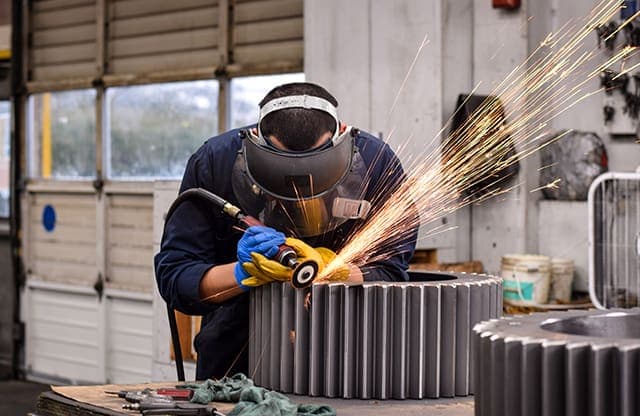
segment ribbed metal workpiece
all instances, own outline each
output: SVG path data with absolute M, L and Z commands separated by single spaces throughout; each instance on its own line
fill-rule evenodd
M 360 285 L 333 284 L 313 285 L 310 289 L 296 290 L 287 284 L 274 283 L 251 291 L 249 358 L 249 371 L 257 385 L 288 393 L 328 397 L 393 399 L 465 396 L 472 393 L 473 355 L 470 350 L 471 330 L 477 322 L 502 316 L 502 292 L 501 279 L 489 276 L 458 273 L 429 273 L 411 272 L 412 283 L 370 282 Z
M 475 388 L 475 411 L 478 416 L 499 416 L 503 415 L 544 416 L 562 415 L 573 416 L 628 416 L 640 414 L 640 311 L 617 312 L 589 311 L 536 314 L 480 323 L 474 329 L 474 348 L 479 363 L 474 382 Z

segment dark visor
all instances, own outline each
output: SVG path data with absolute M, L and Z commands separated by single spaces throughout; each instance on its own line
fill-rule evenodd
M 299 152 L 291 153 L 268 148 L 257 144 L 250 136 L 244 140 L 246 164 L 249 175 L 254 182 L 267 193 L 279 198 L 284 198 L 293 200 L 318 196 L 330 190 L 337 185 L 348 172 L 351 166 L 354 148 L 353 139 L 347 130 L 340 139 L 336 141 L 333 146 L 317 149 L 307 152 Z

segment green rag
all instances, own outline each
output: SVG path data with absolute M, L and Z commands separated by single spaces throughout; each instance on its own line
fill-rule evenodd
M 336 416 L 335 410 L 329 406 L 306 404 L 299 405 L 292 402 L 289 398 L 282 394 L 259 387 L 254 386 L 253 381 L 240 373 L 230 377 L 225 377 L 220 380 L 208 380 L 202 383 L 187 384 L 183 386 L 193 389 L 194 393 L 191 402 L 206 404 L 212 401 L 239 402 L 227 416 Z
M 209 379 L 202 383 L 185 384 L 184 386 L 193 390 L 194 392 L 191 402 L 203 404 L 206 404 L 212 401 L 229 402 L 238 402 L 243 390 L 254 386 L 254 382 L 243 374 L 239 373 L 231 377 L 224 377 L 219 380 L 215 380 Z

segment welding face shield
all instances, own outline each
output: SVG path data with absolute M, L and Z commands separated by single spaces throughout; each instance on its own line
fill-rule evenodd
M 244 132 L 243 144 L 233 168 L 232 183 L 234 193 L 242 209 L 269 226 L 298 237 L 315 236 L 330 231 L 350 219 L 365 218 L 370 208 L 369 202 L 363 199 L 365 186 L 366 168 L 357 150 L 351 128 L 340 133 L 335 107 L 327 101 L 317 97 L 303 96 L 289 96 L 270 101 L 261 109 L 261 119 L 270 112 L 286 108 L 310 108 L 326 111 L 336 119 L 335 133 L 328 143 L 317 148 L 301 152 L 286 151 L 275 147 L 265 139 L 259 129 L 257 135 L 248 130 Z

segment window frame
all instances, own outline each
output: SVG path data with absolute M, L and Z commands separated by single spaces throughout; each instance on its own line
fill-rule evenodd
M 126 35 L 118 34 L 113 19 L 145 18 L 148 13 L 167 16 L 175 6 L 167 5 L 158 10 L 148 10 L 133 17 L 131 9 L 117 9 L 108 1 L 98 1 L 85 7 L 75 6 L 69 8 L 58 5 L 19 7 L 15 13 L 19 22 L 15 44 L 20 51 L 17 68 L 19 91 L 16 97 L 21 113 L 18 129 L 21 147 L 19 176 L 26 179 L 25 184 L 47 182 L 58 180 L 34 177 L 29 167 L 33 162 L 27 148 L 28 131 L 33 128 L 28 119 L 28 96 L 39 93 L 92 88 L 96 90 L 96 131 L 95 135 L 96 175 L 92 182 L 96 190 L 101 189 L 106 181 L 149 181 L 155 178 L 110 178 L 107 171 L 110 155 L 107 140 L 109 115 L 106 108 L 106 90 L 112 87 L 201 80 L 217 80 L 219 89 L 217 117 L 219 132 L 228 131 L 230 121 L 230 81 L 238 77 L 295 73 L 304 73 L 304 0 L 270 1 L 251 0 L 238 3 L 234 0 L 219 0 L 216 4 L 193 6 L 203 15 L 215 9 L 216 18 L 206 23 L 217 29 L 217 39 L 215 44 L 202 45 L 213 59 L 195 59 L 193 64 L 166 65 L 157 68 L 140 65 L 122 65 L 122 58 L 136 59 L 157 54 L 170 58 L 172 52 L 164 50 L 162 44 L 156 52 L 142 48 L 142 55 L 127 55 L 139 50 L 148 41 L 145 30 L 151 27 Z M 42 31 L 50 28 L 42 25 L 44 14 L 51 18 L 50 27 L 82 26 L 72 38 L 43 40 Z M 51 46 L 61 47 L 61 56 L 69 56 L 68 60 L 58 58 L 53 62 L 41 51 Z M 121 40 L 130 36 L 137 46 L 130 50 L 116 52 L 114 48 L 123 46 Z M 274 35 L 265 41 L 261 28 L 263 24 L 275 25 Z M 182 25 L 172 33 L 191 35 L 201 29 Z M 65 25 L 49 12 L 63 8 L 69 21 Z M 76 51 L 67 49 L 79 42 L 84 48 L 81 56 L 75 56 Z M 95 26 L 95 38 L 86 34 L 90 24 Z
M 14 115 L 13 112 L 13 102 L 9 99 L 2 99 L 1 102 L 6 102 L 8 111 L 7 124 L 7 132 L 4 145 L 7 148 L 0 149 L 1 152 L 8 155 L 7 160 L 9 164 L 7 169 L 8 179 L 8 185 L 7 192 L 8 190 L 7 205 L 7 214 L 5 215 L 0 214 L 0 236 L 8 235 L 9 229 L 8 221 L 11 216 L 11 185 L 11 170 L 13 154 L 12 153 L 12 127 Z
M 107 181 L 116 183 L 127 182 L 148 182 L 158 180 L 179 180 L 181 177 L 153 176 L 111 177 L 111 120 L 112 116 L 109 106 L 109 88 L 144 86 L 174 82 L 216 81 L 218 86 L 217 111 L 212 112 L 212 117 L 218 117 L 218 130 L 215 134 L 220 134 L 228 130 L 231 123 L 233 97 L 231 83 L 235 80 L 249 77 L 264 76 L 305 75 L 302 71 L 272 73 L 242 74 L 233 77 L 225 76 L 165 81 L 120 84 L 88 89 L 71 89 L 33 92 L 26 97 L 25 104 L 26 121 L 25 126 L 25 176 L 29 182 L 41 183 L 52 182 L 96 182 L 103 183 Z M 92 89 L 96 92 L 94 101 L 96 114 L 95 123 L 95 135 L 94 140 L 96 155 L 95 177 L 73 177 L 63 176 L 46 178 L 39 174 L 36 165 L 40 160 L 35 152 L 38 147 L 36 141 L 40 139 L 34 135 L 35 125 L 34 121 L 35 113 L 35 95 L 49 93 L 76 91 L 87 91 Z
M 97 176 L 97 169 L 94 173 L 94 176 L 52 176 L 47 178 L 43 177 L 41 173 L 38 173 L 38 165 L 41 161 L 40 157 L 36 155 L 36 150 L 40 148 L 39 138 L 36 137 L 35 131 L 35 119 L 36 115 L 35 106 L 35 96 L 41 94 L 69 93 L 75 91 L 88 91 L 96 92 L 94 96 L 94 109 L 97 103 L 97 91 L 93 88 L 85 88 L 83 89 L 73 89 L 54 91 L 47 91 L 32 93 L 26 96 L 24 113 L 26 118 L 25 123 L 25 178 L 30 181 L 44 182 L 57 181 L 70 181 L 74 182 L 91 181 L 95 180 Z M 95 125 L 93 139 L 94 146 L 96 143 L 96 137 L 100 128 L 97 117 L 93 120 Z M 97 160 L 98 149 L 96 145 L 95 152 L 95 157 Z M 99 167 L 94 163 L 94 168 Z
M 173 83 L 182 83 L 202 81 L 211 81 L 218 82 L 218 97 L 216 97 L 216 105 L 220 105 L 220 86 L 219 81 L 214 77 L 209 79 L 202 79 L 183 81 L 177 81 L 154 83 L 129 85 L 125 86 L 115 86 L 105 89 L 105 94 L 103 114 L 103 128 L 102 135 L 103 139 L 102 148 L 103 155 L 102 162 L 104 168 L 103 171 L 104 180 L 117 183 L 126 182 L 145 182 L 159 180 L 180 180 L 182 176 L 161 176 L 157 175 L 149 176 L 120 176 L 116 177 L 112 176 L 112 162 L 111 158 L 112 154 L 111 121 L 113 116 L 110 110 L 111 99 L 109 89 L 112 88 L 133 87 L 137 87 L 164 84 Z M 221 122 L 218 118 L 218 130 L 214 133 L 218 135 L 221 131 L 220 128 Z M 212 112 L 212 116 L 219 117 L 219 112 L 216 107 L 216 112 Z M 206 136 L 201 139 L 206 139 Z M 186 158 L 184 162 L 186 165 Z

